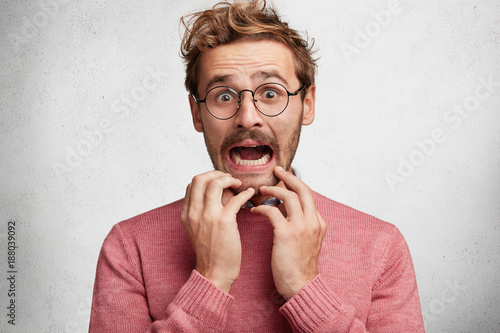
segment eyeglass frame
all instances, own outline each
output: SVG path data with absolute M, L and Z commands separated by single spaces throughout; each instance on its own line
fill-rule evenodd
M 267 117 L 274 117 L 278 116 L 284 112 L 288 106 L 289 102 L 289 96 L 297 96 L 306 86 L 304 83 L 299 89 L 294 92 L 289 92 L 287 88 L 283 84 L 275 82 L 267 82 L 260 85 L 253 90 L 248 89 L 244 89 L 238 92 L 237 90 L 231 87 L 227 86 L 217 86 L 210 89 L 207 92 L 204 99 L 198 99 L 193 93 L 192 96 L 197 103 L 205 103 L 206 108 L 210 115 L 219 120 L 226 120 L 230 119 L 235 116 L 238 112 L 241 106 L 242 96 L 241 98 L 242 93 L 246 91 L 252 93 L 252 100 L 255 107 L 261 114 Z M 255 93 L 259 88 L 269 84 L 276 84 L 284 88 L 287 93 L 287 102 L 283 110 L 278 113 L 274 115 L 270 115 L 266 114 L 259 109 L 256 103 L 255 96 L 254 98 Z M 213 114 L 208 107 L 206 100 L 209 93 L 213 90 L 218 88 L 228 88 L 234 91 L 238 94 L 238 106 L 234 114 L 229 117 L 225 118 L 218 117 Z

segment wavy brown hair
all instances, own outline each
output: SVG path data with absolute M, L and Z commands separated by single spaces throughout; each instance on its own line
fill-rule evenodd
M 279 42 L 287 46 L 292 52 L 295 58 L 296 74 L 300 82 L 307 87 L 314 84 L 316 65 L 316 61 L 312 56 L 312 44 L 302 38 L 296 30 L 289 28 L 288 24 L 282 21 L 275 8 L 266 5 L 266 1 L 255 0 L 248 2 L 236 1 L 232 3 L 220 2 L 211 9 L 194 13 L 181 18 L 181 22 L 185 28 L 184 34 L 181 45 L 181 53 L 186 65 L 185 87 L 190 93 L 197 96 L 197 89 L 199 78 L 199 69 L 201 56 L 205 50 L 238 40 L 271 40 Z

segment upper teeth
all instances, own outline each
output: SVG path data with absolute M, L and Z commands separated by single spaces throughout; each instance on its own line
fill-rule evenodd
M 266 147 L 263 145 L 251 145 L 249 146 L 239 146 L 235 148 L 238 150 L 239 153 L 241 150 L 241 149 L 246 148 L 255 148 L 259 147 L 263 149 Z

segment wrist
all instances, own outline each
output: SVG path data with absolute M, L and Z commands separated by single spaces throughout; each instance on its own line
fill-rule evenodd
M 307 283 L 303 283 L 305 284 L 296 284 L 288 286 L 281 291 L 278 290 L 283 297 L 288 301 L 289 300 L 299 292 Z
M 216 287 L 221 290 L 227 293 L 229 293 L 230 290 L 232 286 L 236 280 L 236 278 L 232 279 L 209 271 L 203 271 L 196 269 L 201 275 L 209 281 Z
M 316 275 L 312 277 L 307 279 L 305 279 L 297 280 L 293 282 L 289 283 L 278 290 L 278 291 L 287 301 L 297 294 L 303 288 L 309 283 L 316 277 Z

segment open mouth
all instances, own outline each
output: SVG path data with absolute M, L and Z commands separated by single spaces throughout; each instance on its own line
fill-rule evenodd
M 249 166 L 258 166 L 267 164 L 271 159 L 273 154 L 273 150 L 269 146 L 265 145 L 253 145 L 251 146 L 240 146 L 234 147 L 230 149 L 230 157 L 233 162 L 238 165 Z

